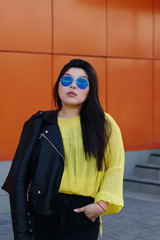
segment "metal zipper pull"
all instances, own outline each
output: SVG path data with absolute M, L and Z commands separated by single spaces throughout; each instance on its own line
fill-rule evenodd
M 63 159 L 64 161 L 64 157 L 63 156 L 53 143 L 49 140 L 51 139 L 47 139 L 49 138 L 43 133 L 41 133 L 39 138 L 40 140 L 43 136 L 51 145 L 59 154 Z
M 40 140 L 43 136 L 44 134 L 45 133 L 41 133 L 39 137 Z

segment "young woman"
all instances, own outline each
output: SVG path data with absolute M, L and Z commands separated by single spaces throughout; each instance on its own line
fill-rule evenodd
M 32 116 L 24 125 L 20 141 L 8 176 L 2 188 L 9 193 L 10 199 L 12 222 L 15 240 L 27 240 L 31 239 L 44 240 L 97 240 L 99 231 L 99 216 L 105 214 L 118 213 L 123 206 L 123 182 L 124 160 L 124 150 L 120 130 L 111 116 L 103 111 L 98 98 L 98 86 L 96 73 L 92 66 L 87 62 L 80 59 L 73 59 L 64 66 L 55 85 L 54 93 L 57 110 L 47 111 L 41 111 Z

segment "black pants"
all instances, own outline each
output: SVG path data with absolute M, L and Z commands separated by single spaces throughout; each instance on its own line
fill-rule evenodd
M 37 240 L 93 240 L 97 240 L 99 231 L 99 217 L 93 222 L 83 213 L 77 213 L 73 211 L 75 208 L 79 208 L 94 202 L 94 198 L 74 195 L 59 193 L 57 208 L 54 215 L 44 215 L 34 214 L 36 237 Z

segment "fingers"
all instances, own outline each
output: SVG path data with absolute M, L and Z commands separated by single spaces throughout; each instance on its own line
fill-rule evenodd
M 80 208 L 74 209 L 74 211 L 78 213 L 83 212 L 85 211 L 85 207 Z

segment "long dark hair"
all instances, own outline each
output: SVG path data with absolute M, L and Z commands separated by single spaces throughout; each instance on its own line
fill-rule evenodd
M 86 100 L 83 104 L 81 109 L 80 114 L 82 133 L 83 143 L 86 159 L 91 158 L 89 157 L 94 156 L 97 160 L 98 171 L 102 170 L 103 164 L 106 170 L 105 157 L 105 152 L 107 144 L 109 144 L 109 140 L 111 133 L 111 126 L 110 122 L 105 115 L 101 105 L 99 101 L 98 94 L 98 78 L 96 72 L 92 66 L 87 62 L 83 60 L 79 59 L 73 59 L 64 66 L 60 73 L 54 88 L 54 98 L 56 107 L 58 107 L 58 110 L 61 110 L 62 106 L 61 100 L 58 93 L 58 88 L 59 82 L 61 78 L 65 73 L 69 69 L 73 67 L 76 68 L 82 68 L 86 73 L 88 77 L 90 89 Z

